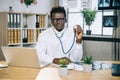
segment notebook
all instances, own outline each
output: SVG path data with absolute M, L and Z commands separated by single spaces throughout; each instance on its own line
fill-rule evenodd
M 42 68 L 48 65 L 50 63 L 40 63 L 37 56 L 36 50 L 33 48 L 18 47 L 12 47 L 2 46 L 1 48 L 4 56 L 9 67 L 10 66 L 16 66 L 21 67 L 36 68 Z
M 0 68 L 6 68 L 7 66 L 8 65 L 1 64 L 0 62 Z

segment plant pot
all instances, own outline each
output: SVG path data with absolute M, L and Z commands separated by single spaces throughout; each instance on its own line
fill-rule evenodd
M 88 35 L 91 35 L 91 30 L 86 30 L 86 34 Z
M 112 76 L 120 76 L 120 64 L 112 64 L 111 68 Z
M 59 67 L 59 75 L 62 76 L 67 76 L 68 74 L 68 68 L 66 67 Z
M 84 64 L 83 67 L 83 71 L 86 72 L 92 72 L 92 64 Z

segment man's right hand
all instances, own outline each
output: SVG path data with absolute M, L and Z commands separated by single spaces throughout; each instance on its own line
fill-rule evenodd
M 59 64 L 59 62 L 60 58 L 54 58 L 53 61 L 54 62 L 52 63 Z

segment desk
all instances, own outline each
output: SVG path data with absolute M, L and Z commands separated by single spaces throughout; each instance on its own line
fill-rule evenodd
M 13 67 L 9 66 L 8 68 L 0 68 L 0 80 L 35 80 L 40 70 L 40 69 L 27 68 Z M 120 77 L 112 76 L 111 74 L 111 70 L 95 70 L 89 73 L 81 72 L 73 70 L 69 70 L 69 75 L 66 77 L 60 77 L 61 80 L 120 80 Z M 109 64 L 114 63 L 120 63 L 120 61 L 118 62 L 104 61 L 104 63 L 109 63 L 107 64 L 111 63 Z M 0 63 L 4 63 L 2 62 L 0 62 Z

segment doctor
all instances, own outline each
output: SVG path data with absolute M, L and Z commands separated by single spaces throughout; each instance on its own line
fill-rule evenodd
M 83 33 L 81 27 L 78 25 L 77 24 L 73 31 L 73 28 L 72 30 L 68 27 L 65 25 L 66 21 L 66 12 L 64 8 L 65 7 L 58 6 L 57 7 L 53 7 L 50 14 L 51 20 L 52 25 L 54 26 L 46 30 L 39 34 L 38 41 L 35 47 L 36 50 L 38 55 L 39 61 L 42 62 L 52 63 L 59 64 L 59 60 L 63 58 L 64 59 L 66 59 L 68 64 L 72 62 L 76 62 L 80 61 L 83 55 L 82 44 L 82 37 Z

